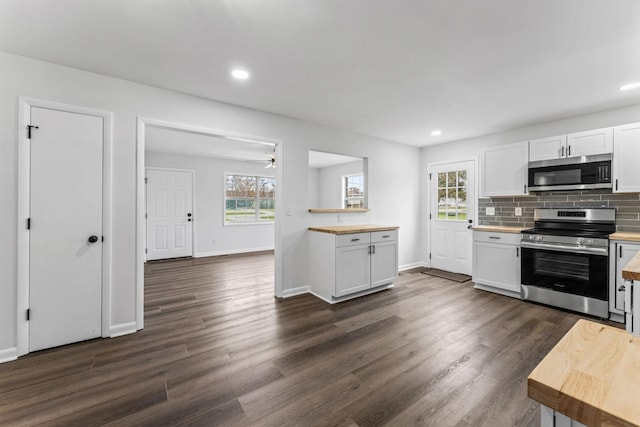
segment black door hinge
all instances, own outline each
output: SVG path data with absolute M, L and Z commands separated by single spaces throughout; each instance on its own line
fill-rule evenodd
M 147 248 L 145 248 L 145 255 L 147 252 Z
M 433 219 L 432 218 L 432 214 L 430 212 L 429 214 L 429 220 Z
M 149 183 L 148 182 L 148 178 L 145 177 L 144 180 L 145 184 Z
M 30 309 L 29 307 L 26 311 L 26 320 L 29 321 L 30 319 Z
M 104 242 L 104 236 L 101 236 L 101 241 Z
M 433 179 L 432 178 L 432 174 L 431 173 L 427 174 L 429 175 L 429 180 Z
M 31 226 L 31 219 L 29 218 L 27 218 L 26 224 L 27 230 L 30 230 Z
M 431 259 L 431 253 L 429 253 L 429 259 Z
M 31 133 L 32 129 L 39 129 L 39 126 L 27 125 L 27 138 L 30 139 L 31 139 Z

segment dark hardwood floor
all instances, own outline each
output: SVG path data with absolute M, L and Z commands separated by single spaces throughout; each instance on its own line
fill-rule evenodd
M 138 333 L 113 339 L 95 340 L 40 352 L 0 365 L 0 425 L 123 426 L 201 425 L 206 426 L 539 426 L 539 406 L 527 398 L 527 375 L 580 316 L 474 289 L 470 282 L 458 283 L 417 273 L 402 273 L 394 289 L 331 306 L 309 294 L 282 300 L 273 298 L 273 255 L 266 253 L 250 255 L 148 263 L 145 276 L 145 329 Z

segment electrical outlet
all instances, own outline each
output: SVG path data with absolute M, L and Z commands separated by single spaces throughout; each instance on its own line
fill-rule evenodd
M 293 214 L 293 206 L 287 206 L 285 210 L 285 215 L 288 216 L 292 216 Z
M 515 207 L 515 210 L 514 215 L 517 216 L 522 216 L 522 208 L 520 207 Z
M 495 207 L 487 207 L 486 210 L 486 215 L 489 216 L 495 216 Z

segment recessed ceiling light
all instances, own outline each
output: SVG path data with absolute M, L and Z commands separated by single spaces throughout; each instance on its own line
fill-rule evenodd
M 640 82 L 634 82 L 632 83 L 631 83 L 621 86 L 619 90 L 622 91 L 632 90 L 635 89 L 640 88 Z
M 438 136 L 442 135 L 442 131 L 438 130 L 435 130 L 431 132 L 431 136 Z
M 236 79 L 241 80 L 246 80 L 250 77 L 249 72 L 243 69 L 235 69 L 231 71 L 231 75 Z

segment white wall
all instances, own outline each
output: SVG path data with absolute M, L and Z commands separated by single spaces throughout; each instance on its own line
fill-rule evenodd
M 291 208 L 292 216 L 282 216 L 281 241 L 276 243 L 281 248 L 283 261 L 282 272 L 283 294 L 288 295 L 304 290 L 307 285 L 307 228 L 312 225 L 330 225 L 338 222 L 391 224 L 400 226 L 399 265 L 411 265 L 419 261 L 420 205 L 419 201 L 420 163 L 419 149 L 310 123 L 203 99 L 0 52 L 0 138 L 0 176 L 3 184 L 0 194 L 0 338 L 0 355 L 7 354 L 16 346 L 16 308 L 17 152 L 18 130 L 18 96 L 23 96 L 94 108 L 113 112 L 113 230 L 111 238 L 113 251 L 112 268 L 112 326 L 130 324 L 136 320 L 136 119 L 140 117 L 213 129 L 282 141 L 283 153 L 282 165 L 283 177 L 281 188 L 285 205 Z M 308 152 L 311 147 L 324 151 L 369 158 L 369 213 L 329 214 L 308 214 Z
M 443 162 L 478 157 L 482 150 L 489 147 L 525 141 L 533 139 L 587 130 L 632 123 L 640 121 L 640 104 L 627 107 L 607 110 L 595 113 L 551 121 L 519 128 L 503 132 L 449 143 L 426 147 L 421 150 L 421 191 L 422 217 L 427 218 L 429 212 L 427 195 L 428 187 L 427 166 L 431 163 Z M 427 256 L 427 225 L 426 220 L 422 226 L 422 243 L 420 259 L 426 262 Z
M 320 168 L 316 168 L 317 174 L 317 178 L 315 191 L 317 199 L 317 208 L 343 208 L 343 176 L 363 174 L 364 160 L 359 160 L 353 162 Z M 310 190 L 310 194 L 313 194 L 314 190 Z
M 146 167 L 194 170 L 194 184 L 194 224 L 195 256 L 208 256 L 270 249 L 274 248 L 274 224 L 238 225 L 224 225 L 224 173 L 232 173 L 263 176 L 274 176 L 273 169 L 265 169 L 264 164 L 207 157 L 190 156 L 156 152 L 145 152 Z

